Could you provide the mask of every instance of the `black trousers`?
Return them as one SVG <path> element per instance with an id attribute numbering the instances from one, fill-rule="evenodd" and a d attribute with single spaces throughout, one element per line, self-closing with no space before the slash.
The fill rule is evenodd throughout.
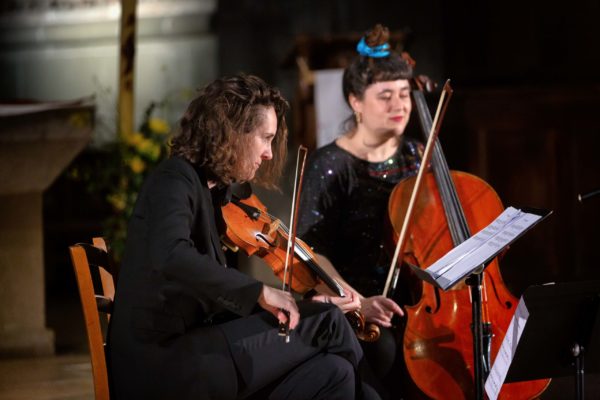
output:
<path id="1" fill-rule="evenodd" d="M 397 368 L 398 363 L 403 363 L 402 357 L 403 357 L 402 349 L 398 347 L 397 341 L 394 333 L 390 328 L 380 327 L 380 338 L 374 342 L 361 342 L 362 348 L 364 352 L 365 359 L 361 366 L 361 371 L 366 382 L 377 391 L 384 400 L 398 400 L 402 398 L 400 380 L 401 376 Z"/>
<path id="2" fill-rule="evenodd" d="M 269 312 L 261 312 L 246 318 L 238 319 L 219 325 L 226 337 L 238 372 L 238 398 L 279 400 L 280 399 L 300 400 L 317 399 L 348 399 L 361 398 L 378 399 L 376 393 L 364 387 L 357 373 L 363 354 L 355 335 L 341 311 L 333 305 L 307 301 L 299 303 L 301 317 L 299 325 L 290 333 L 290 340 L 287 344 L 282 336 L 278 335 L 278 321 Z"/>

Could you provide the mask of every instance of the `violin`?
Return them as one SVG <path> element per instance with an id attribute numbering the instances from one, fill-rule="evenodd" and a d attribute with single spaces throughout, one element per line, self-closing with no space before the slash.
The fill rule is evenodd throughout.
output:
<path id="1" fill-rule="evenodd" d="M 265 205 L 251 191 L 239 196 L 233 195 L 231 201 L 222 207 L 222 212 L 227 228 L 222 241 L 229 249 L 236 252 L 241 249 L 247 256 L 255 255 L 262 258 L 269 266 L 277 277 L 284 281 L 284 269 L 287 252 L 286 247 L 290 230 L 280 220 L 268 213 Z M 320 267 L 312 250 L 304 241 L 296 238 L 290 271 L 292 271 L 291 288 L 299 294 L 305 294 L 320 283 L 324 283 L 336 296 L 344 297 L 345 293 L 340 284 Z M 376 325 L 366 323 L 364 316 L 359 310 L 346 313 L 346 317 L 359 339 L 366 341 L 374 341 L 379 335 L 379 331 Z"/>
<path id="2" fill-rule="evenodd" d="M 248 256 L 256 255 L 264 260 L 279 279 L 283 280 L 289 230 L 282 221 L 268 213 L 266 207 L 254 193 L 243 199 L 233 196 L 231 202 L 222 207 L 222 212 L 227 228 L 223 242 L 227 247 L 234 251 L 242 250 Z M 344 290 L 337 281 L 324 272 L 317 262 L 311 248 L 300 239 L 296 239 L 292 269 L 293 273 L 292 284 L 292 289 L 299 294 L 304 294 L 322 282 L 338 296 L 345 296 Z"/>
<path id="3" fill-rule="evenodd" d="M 476 291 L 463 282 L 444 292 L 426 283 L 421 284 L 419 302 L 412 306 L 404 306 L 407 316 L 403 339 L 404 359 L 410 376 L 422 392 L 435 399 L 462 399 L 483 398 L 481 382 L 475 381 L 486 377 L 493 361 L 498 352 L 518 300 L 508 291 L 501 277 L 498 260 L 494 259 L 477 277 L 481 293 L 477 299 L 481 304 L 481 314 L 476 321 L 471 311 Z M 481 179 L 467 173 L 449 170 L 440 145 L 436 138 L 432 161 L 432 171 L 425 174 L 423 185 L 416 199 L 407 243 L 404 249 L 405 257 L 424 269 L 456 246 L 469 238 L 471 234 L 485 227 L 503 211 L 502 203 L 493 189 Z M 415 178 L 408 178 L 398 183 L 390 195 L 388 213 L 397 241 L 399 229 L 403 224 L 408 204 L 408 198 L 412 196 Z M 550 383 L 549 378 L 503 385 L 498 399 L 530 399 L 538 397 Z M 413 95 L 423 130 L 427 136 L 432 123 L 421 86 L 411 94 Z M 475 325 L 482 327 L 480 349 L 475 349 L 471 330 L 478 329 Z M 475 350 L 483 354 L 478 363 L 473 362 Z"/>

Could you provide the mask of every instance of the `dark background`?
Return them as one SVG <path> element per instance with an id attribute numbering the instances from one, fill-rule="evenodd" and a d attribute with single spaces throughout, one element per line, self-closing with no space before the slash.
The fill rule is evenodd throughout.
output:
<path id="1" fill-rule="evenodd" d="M 441 84 L 450 78 L 454 92 L 440 137 L 450 168 L 475 174 L 491 185 L 505 205 L 538 207 L 553 210 L 554 214 L 516 243 L 501 263 L 508 287 L 518 296 L 530 284 L 557 281 L 599 279 L 600 269 L 594 251 L 600 237 L 596 227 L 600 219 L 600 196 L 579 204 L 576 195 L 600 188 L 599 125 L 596 111 L 600 105 L 600 27 L 593 21 L 600 12 L 600 4 L 595 1 L 574 1 L 567 6 L 537 1 L 527 2 L 425 1 L 414 2 L 360 1 L 226 1 L 220 1 L 215 26 L 220 42 L 220 64 L 222 73 L 249 71 L 259 74 L 299 97 L 297 86 L 298 76 L 293 64 L 289 66 L 290 52 L 297 50 L 298 37 L 331 38 L 363 32 L 378 22 L 406 35 L 404 47 L 417 61 L 417 73 L 425 74 Z M 413 115 L 409 135 L 419 135 L 417 118 Z M 295 109 L 292 126 L 298 126 L 298 119 L 310 118 Z M 306 132 L 291 132 L 296 141 L 306 139 Z M 313 64 L 322 65 L 324 61 L 316 59 Z"/>
<path id="2" fill-rule="evenodd" d="M 378 21 L 405 36 L 404 48 L 417 60 L 417 71 L 441 83 L 451 78 L 454 93 L 440 137 L 450 168 L 475 174 L 487 182 L 498 194 L 504 205 L 540 207 L 553 210 L 553 214 L 512 246 L 500 264 L 506 285 L 517 298 L 532 284 L 600 279 L 600 266 L 595 254 L 599 244 L 600 196 L 579 204 L 576 195 L 600 188 L 600 125 L 597 111 L 600 106 L 600 3 L 596 0 L 579 0 L 566 3 L 499 1 L 490 2 L 466 1 L 387 1 L 313 0 L 309 1 L 249 0 L 220 0 L 211 27 L 218 38 L 220 74 L 240 72 L 254 73 L 281 87 L 294 106 L 310 103 L 310 97 L 303 96 L 298 87 L 298 72 L 290 58 L 298 51 L 298 38 L 335 38 L 362 33 Z M 67 246 L 99 233 L 108 209 L 99 199 L 90 197 L 77 183 L 61 177 L 44 195 L 45 251 L 48 325 L 57 332 L 57 352 L 77 351 L 86 347 L 83 336 L 60 325 L 67 312 L 68 318 L 79 319 L 79 309 L 65 311 L 58 306 L 78 298 L 71 271 L 58 266 L 68 265 Z M 292 147 L 303 142 L 308 133 L 297 128 L 309 125 L 312 117 L 303 107 L 294 107 L 290 115 Z M 568 377 L 554 381 L 543 398 L 571 398 L 574 381 Z M 588 397 L 593 398 L 600 390 L 598 375 L 590 375 L 586 382 Z M 413 115 L 411 135 L 418 135 L 417 120 Z M 267 203 L 280 201 L 276 193 Z M 316 68 L 322 60 L 313 59 Z M 438 94 L 429 96 L 434 102 Z"/>

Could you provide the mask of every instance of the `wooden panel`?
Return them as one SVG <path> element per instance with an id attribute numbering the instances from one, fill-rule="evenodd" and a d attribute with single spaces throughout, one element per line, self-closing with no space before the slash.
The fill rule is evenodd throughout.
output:
<path id="1" fill-rule="evenodd" d="M 596 121 L 597 107 L 600 103 L 600 87 L 578 89 L 554 88 L 532 89 L 526 88 L 474 91 L 456 90 L 456 99 L 452 105 L 454 114 L 447 135 L 455 139 L 448 158 L 457 158 L 456 154 L 466 154 L 468 170 L 489 182 L 499 194 L 505 205 L 538 207 L 552 209 L 554 214 L 515 244 L 500 264 L 509 287 L 518 295 L 530 284 L 552 281 L 563 281 L 587 279 L 600 279 L 600 267 L 593 250 L 600 241 L 600 235 L 595 227 L 600 221 L 600 197 L 579 205 L 576 194 L 600 187 L 600 126 Z M 458 151 L 457 140 L 463 145 Z"/>

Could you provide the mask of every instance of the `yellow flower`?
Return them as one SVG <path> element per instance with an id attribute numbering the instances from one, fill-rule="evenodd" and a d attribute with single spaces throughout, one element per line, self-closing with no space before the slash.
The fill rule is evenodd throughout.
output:
<path id="1" fill-rule="evenodd" d="M 152 149 L 152 153 L 149 155 L 151 159 L 151 160 L 156 161 L 160 156 L 161 152 L 161 148 L 159 145 L 155 145 Z"/>
<path id="2" fill-rule="evenodd" d="M 138 146 L 139 144 L 145 140 L 144 136 L 139 132 L 133 132 L 135 133 L 128 134 L 124 134 L 123 137 L 123 141 L 127 144 L 134 147 Z"/>
<path id="3" fill-rule="evenodd" d="M 146 166 L 145 162 L 138 156 L 133 156 L 129 161 L 129 166 L 132 171 L 137 174 L 141 173 L 145 170 Z"/>
<path id="4" fill-rule="evenodd" d="M 158 134 L 165 134 L 169 133 L 170 129 L 169 125 L 168 124 L 165 120 L 158 118 L 154 117 L 150 117 L 148 121 L 148 126 L 150 130 Z"/>
<path id="5" fill-rule="evenodd" d="M 78 180 L 80 177 L 80 172 L 78 168 L 77 167 L 73 167 L 69 172 L 69 176 L 73 179 Z"/>
<path id="6" fill-rule="evenodd" d="M 70 115 L 68 119 L 68 124 L 76 128 L 82 128 L 86 127 L 90 125 L 90 114 L 87 112 L 85 112 L 81 111 L 83 112 L 75 112 Z"/>
<path id="7" fill-rule="evenodd" d="M 156 143 L 149 139 L 144 139 L 136 145 L 136 148 L 139 153 L 147 157 L 152 161 L 156 161 L 160 155 L 161 150 L 160 145 Z"/>
<path id="8" fill-rule="evenodd" d="M 125 209 L 126 205 L 126 201 L 124 193 L 117 193 L 109 195 L 107 197 L 108 202 L 112 205 L 114 209 L 118 211 L 122 211 Z"/>

